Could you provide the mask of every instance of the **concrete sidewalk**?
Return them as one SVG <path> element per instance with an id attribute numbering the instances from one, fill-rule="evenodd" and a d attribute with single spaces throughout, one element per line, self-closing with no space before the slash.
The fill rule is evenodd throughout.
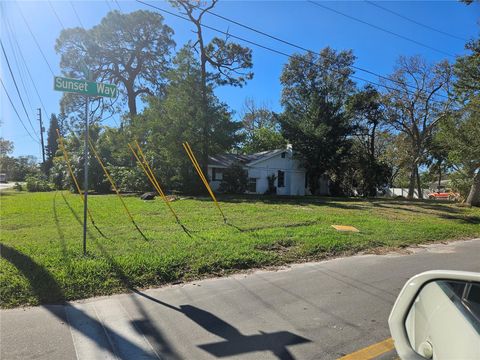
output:
<path id="1" fill-rule="evenodd" d="M 20 359 L 207 359 L 222 358 L 255 359 L 334 359 L 389 337 L 387 318 L 397 294 L 407 279 L 416 273 L 431 269 L 447 269 L 480 271 L 480 239 L 412 248 L 410 254 L 364 255 L 298 265 L 280 271 L 261 271 L 224 278 L 212 279 L 140 292 L 74 302 L 66 306 L 45 306 L 32 308 L 5 310 L 0 311 L 1 337 L 1 360 Z"/>

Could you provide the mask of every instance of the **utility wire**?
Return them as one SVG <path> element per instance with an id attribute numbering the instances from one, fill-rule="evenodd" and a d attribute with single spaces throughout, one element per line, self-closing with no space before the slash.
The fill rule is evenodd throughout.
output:
<path id="1" fill-rule="evenodd" d="M 72 1 L 69 1 L 70 4 L 77 19 L 83 29 L 85 30 L 85 27 L 84 27 L 80 18 L 76 10 Z"/>
<path id="2" fill-rule="evenodd" d="M 21 10 L 20 6 L 18 6 L 20 14 L 23 19 L 36 45 L 40 52 L 50 71 L 53 77 L 55 75 L 52 68 L 49 63 L 44 53 L 37 40 L 28 23 Z"/>
<path id="3" fill-rule="evenodd" d="M 343 16 L 351 20 L 353 20 L 369 26 L 378 30 L 384 32 L 402 39 L 416 44 L 447 56 L 451 57 L 455 57 L 455 55 L 421 42 L 416 40 L 397 33 L 392 31 L 373 24 L 342 12 L 324 5 L 312 0 L 306 0 L 310 3 L 319 7 L 335 13 Z"/>
<path id="4" fill-rule="evenodd" d="M 15 36 L 12 36 L 13 39 L 21 59 L 23 63 L 34 89 L 39 100 L 42 108 L 45 114 L 48 114 L 45 107 L 35 82 L 33 78 L 25 60 L 25 58 L 21 49 Z M 13 35 L 14 33 L 10 24 L 7 19 L 6 24 L 7 22 L 7 30 Z"/>
<path id="5" fill-rule="evenodd" d="M 118 1 L 116 0 L 114 0 L 118 8 L 119 8 L 120 12 L 122 12 L 122 9 Z"/>
<path id="6" fill-rule="evenodd" d="M 50 0 L 48 0 L 48 2 L 56 18 L 60 24 L 63 30 L 64 29 L 65 29 L 63 22 L 62 22 L 60 17 L 59 16 Z"/>
<path id="7" fill-rule="evenodd" d="M 417 21 L 401 14 L 387 8 L 383 6 L 368 0 L 363 0 L 367 3 L 378 8 L 395 15 L 401 18 L 417 25 L 444 35 L 453 38 L 464 41 L 468 41 L 468 39 L 449 33 Z"/>
<path id="8" fill-rule="evenodd" d="M 277 37 L 260 30 L 256 29 L 252 27 L 218 14 L 210 10 L 206 10 L 206 12 L 214 16 L 229 22 L 247 29 L 277 41 L 314 55 L 318 53 L 316 52 L 301 46 Z M 400 81 L 393 79 L 362 67 L 352 65 L 351 67 L 357 70 L 373 75 L 377 76 L 382 79 L 406 86 L 416 91 L 421 91 L 416 87 L 409 84 L 405 84 Z M 447 96 L 440 94 L 436 95 L 440 97 L 448 98 Z"/>
<path id="9" fill-rule="evenodd" d="M 290 58 L 294 58 L 294 55 L 289 54 L 269 47 L 235 35 L 230 32 L 223 31 L 221 30 L 205 24 L 199 24 L 203 27 L 239 40 L 244 42 L 275 53 Z M 135 0 L 137 2 L 160 11 L 171 15 L 189 22 L 191 21 L 188 18 L 175 13 L 145 2 L 141 0 Z M 385 84 L 378 83 L 355 75 L 351 75 L 350 77 L 365 82 L 394 91 L 398 91 L 398 89 L 393 88 Z M 413 93 L 406 89 L 402 90 L 409 94 Z M 342 72 L 332 69 L 335 72 L 340 73 Z M 309 63 L 314 64 L 313 61 Z M 433 101 L 438 103 L 440 101 Z"/>
<path id="10" fill-rule="evenodd" d="M 13 56 L 13 62 L 15 63 L 18 73 L 24 94 L 26 95 L 26 101 L 29 105 L 30 111 L 31 109 L 33 113 L 34 112 L 31 99 L 29 93 L 25 84 L 24 77 L 26 77 L 24 67 L 20 66 L 21 64 L 17 55 L 18 50 L 15 48 L 14 43 L 12 39 L 11 33 L 12 33 L 9 28 L 9 24 L 7 23 L 8 19 L 5 19 L 6 27 L 7 39 L 9 44 L 12 51 L 11 52 Z"/>
<path id="11" fill-rule="evenodd" d="M 109 1 L 110 0 L 105 0 L 106 3 L 109 9 L 109 11 L 113 11 L 113 9 Z"/>
<path id="12" fill-rule="evenodd" d="M 18 95 L 24 111 L 28 121 L 34 133 L 38 136 L 32 123 L 25 106 L 23 99 L 21 95 L 14 75 L 7 55 L 4 48 L 3 42 L 0 38 L 0 43 L 3 54 L 6 60 L 7 66 L 8 66 L 9 72 L 12 78 Z"/>
<path id="13" fill-rule="evenodd" d="M 9 94 L 6 88 L 2 79 L 1 77 L 0 80 L 0 81 L 5 92 L 9 101 L 17 116 L 20 122 L 27 133 L 32 139 L 34 141 L 39 144 L 40 144 L 38 140 L 34 138 L 25 125 L 20 116 Z"/>

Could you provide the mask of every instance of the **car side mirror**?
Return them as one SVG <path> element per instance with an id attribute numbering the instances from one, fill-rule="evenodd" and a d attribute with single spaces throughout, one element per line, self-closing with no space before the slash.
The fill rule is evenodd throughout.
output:
<path id="1" fill-rule="evenodd" d="M 480 273 L 453 271 L 429 271 L 417 275 L 406 282 L 395 303 L 389 318 L 390 331 L 398 354 L 402 360 L 441 359 L 480 359 Z"/>

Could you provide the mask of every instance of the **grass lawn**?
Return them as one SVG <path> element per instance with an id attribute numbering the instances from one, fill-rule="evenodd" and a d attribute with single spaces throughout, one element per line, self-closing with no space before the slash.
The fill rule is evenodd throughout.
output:
<path id="1" fill-rule="evenodd" d="M 0 307 L 9 307 L 57 302 L 115 293 L 131 288 L 140 288 L 211 275 L 219 275 L 242 269 L 324 258 L 379 247 L 399 247 L 423 242 L 480 237 L 480 209 L 466 208 L 444 202 L 321 198 L 280 198 L 258 197 L 221 198 L 220 203 L 228 219 L 228 225 L 224 223 L 212 201 L 206 198 L 179 200 L 171 203 L 188 231 L 189 235 L 176 223 L 162 200 L 143 201 L 136 197 L 124 198 L 145 238 L 133 226 L 117 198 L 112 195 L 89 196 L 89 202 L 98 230 L 89 224 L 87 257 L 82 256 L 82 232 L 83 206 L 79 196 L 65 192 L 35 193 L 4 191 L 0 193 L 1 215 Z M 341 233 L 332 228 L 331 224 L 354 225 L 361 233 Z"/>

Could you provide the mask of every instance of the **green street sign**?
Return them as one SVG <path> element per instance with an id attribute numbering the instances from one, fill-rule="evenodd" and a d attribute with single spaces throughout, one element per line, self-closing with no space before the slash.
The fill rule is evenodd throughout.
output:
<path id="1" fill-rule="evenodd" d="M 68 78 L 60 77 L 54 77 L 54 90 L 58 91 L 76 93 L 78 94 L 96 97 L 97 96 L 115 98 L 118 90 L 116 86 L 111 84 L 99 83 L 84 80 L 80 80 Z"/>

